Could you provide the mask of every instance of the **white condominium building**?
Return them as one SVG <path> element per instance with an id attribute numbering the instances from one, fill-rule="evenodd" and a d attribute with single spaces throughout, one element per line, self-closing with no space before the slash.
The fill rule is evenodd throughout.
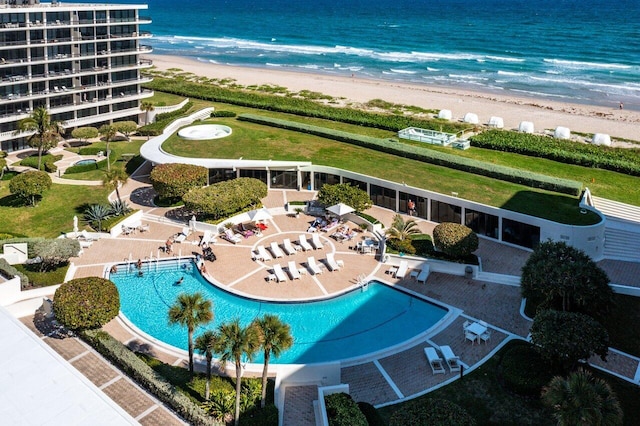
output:
<path id="1" fill-rule="evenodd" d="M 140 30 L 140 24 L 151 24 L 151 18 L 140 16 L 140 11 L 147 9 L 147 5 L 62 3 L 41 3 L 37 0 L 0 0 L 0 149 L 7 152 L 27 148 L 26 139 L 29 134 L 16 134 L 17 123 L 28 116 L 36 108 L 45 106 L 54 120 L 60 122 L 67 129 L 90 125 L 95 126 L 115 121 L 130 120 L 138 122 L 141 100 L 152 96 L 154 92 L 141 88 L 142 84 L 152 79 L 141 76 L 141 70 L 152 66 L 151 60 L 142 59 L 141 54 L 152 52 L 151 46 L 140 44 L 152 34 Z"/>

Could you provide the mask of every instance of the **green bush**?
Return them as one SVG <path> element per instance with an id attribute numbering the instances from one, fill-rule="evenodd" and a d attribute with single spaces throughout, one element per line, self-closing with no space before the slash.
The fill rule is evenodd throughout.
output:
<path id="1" fill-rule="evenodd" d="M 63 155 L 56 155 L 46 154 L 41 156 L 41 169 L 48 173 L 53 173 L 57 171 L 57 167 L 53 164 L 61 159 L 62 159 Z M 31 167 L 38 170 L 38 155 L 32 155 L 20 161 L 20 165 L 27 167 Z"/>
<path id="2" fill-rule="evenodd" d="M 424 426 L 428 425 L 447 426 L 475 426 L 476 422 L 474 418 L 470 416 L 468 412 L 458 405 L 447 400 L 441 399 L 428 399 L 424 401 L 416 401 L 405 405 L 400 409 L 392 414 L 389 422 L 389 426 Z"/>
<path id="3" fill-rule="evenodd" d="M 377 410 L 374 406 L 366 402 L 358 402 L 357 404 L 360 411 L 364 414 L 369 426 L 387 426 L 384 420 Z"/>
<path id="4" fill-rule="evenodd" d="M 366 417 L 360 410 L 349 394 L 343 393 L 335 393 L 325 397 L 326 410 L 330 426 L 367 426 L 368 424 Z"/>
<path id="5" fill-rule="evenodd" d="M 33 252 L 35 256 L 41 258 L 40 269 L 42 271 L 53 270 L 63 263 L 68 263 L 69 259 L 72 257 L 78 256 L 81 249 L 78 241 L 74 239 L 58 238 L 54 239 L 47 239 L 34 243 Z"/>
<path id="6" fill-rule="evenodd" d="M 216 110 L 211 113 L 211 117 L 215 118 L 215 117 L 219 118 L 226 117 L 236 117 L 236 113 L 232 111 L 218 110 Z"/>
<path id="7" fill-rule="evenodd" d="M 318 192 L 317 197 L 318 201 L 326 206 L 330 206 L 342 203 L 350 206 L 357 211 L 361 211 L 369 209 L 373 203 L 367 192 L 359 188 L 348 183 L 343 184 L 324 184 Z"/>
<path id="8" fill-rule="evenodd" d="M 28 287 L 29 283 L 28 277 L 24 274 L 20 272 L 14 267 L 9 264 L 4 258 L 0 258 L 0 275 L 6 277 L 7 279 L 11 279 L 17 276 L 20 278 L 21 286 L 23 288 Z"/>
<path id="9" fill-rule="evenodd" d="M 279 414 L 277 407 L 272 404 L 268 404 L 262 409 L 258 406 L 241 414 L 239 421 L 239 426 L 278 426 Z"/>
<path id="10" fill-rule="evenodd" d="M 125 219 L 130 216 L 137 212 L 139 210 L 132 210 L 127 213 L 123 215 L 119 216 L 111 216 L 103 220 L 102 219 L 101 226 L 103 231 L 106 232 L 110 232 L 113 226 L 118 224 Z"/>
<path id="11" fill-rule="evenodd" d="M 587 167 L 599 168 L 636 176 L 640 176 L 640 149 L 614 148 L 581 143 L 573 141 L 553 138 L 546 136 L 527 134 L 504 130 L 490 130 L 471 137 L 470 140 L 473 146 L 495 150 L 549 159 L 555 161 Z"/>
<path id="12" fill-rule="evenodd" d="M 409 144 L 402 144 L 384 139 L 361 135 L 295 122 L 250 114 L 242 114 L 237 119 L 255 123 L 314 135 L 356 145 L 394 155 L 484 176 L 527 186 L 577 196 L 582 192 L 582 183 L 575 181 L 551 177 L 540 174 L 480 161 Z"/>
<path id="13" fill-rule="evenodd" d="M 377 219 L 372 216 L 369 215 L 361 212 L 355 212 L 356 215 L 365 219 L 369 222 L 373 224 L 381 224 L 381 222 Z"/>
<path id="14" fill-rule="evenodd" d="M 61 285 L 55 292 L 53 306 L 56 319 L 63 325 L 72 330 L 81 330 L 99 328 L 117 316 L 120 308 L 119 294 L 114 282 L 98 277 L 86 277 L 72 280 Z"/>
<path id="15" fill-rule="evenodd" d="M 390 248 L 398 252 L 411 255 L 416 254 L 417 251 L 413 244 L 411 238 L 407 238 L 402 240 L 398 239 L 386 239 L 386 245 Z"/>
<path id="16" fill-rule="evenodd" d="M 9 189 L 10 193 L 15 195 L 30 204 L 35 206 L 38 200 L 42 198 L 44 192 L 50 189 L 52 185 L 51 177 L 45 171 L 29 171 L 20 174 L 12 179 L 9 183 Z"/>
<path id="17" fill-rule="evenodd" d="M 474 231 L 464 225 L 453 223 L 445 222 L 439 224 L 434 228 L 433 233 L 434 244 L 437 249 L 450 256 L 457 258 L 464 258 L 469 256 L 473 251 L 477 250 L 479 243 L 477 235 Z"/>
<path id="18" fill-rule="evenodd" d="M 213 219 L 218 219 L 228 217 L 244 209 L 260 205 L 261 201 L 267 194 L 267 187 L 265 183 L 257 179 L 251 178 L 237 178 L 232 180 L 220 182 L 203 188 L 198 188 L 190 191 L 183 196 L 183 200 L 187 209 L 199 212 Z"/>
<path id="19" fill-rule="evenodd" d="M 522 341 L 520 344 L 514 344 L 505 351 L 501 357 L 499 367 L 504 385 L 508 389 L 516 393 L 524 396 L 539 397 L 541 393 L 542 387 L 549 383 L 553 376 L 550 371 L 550 367 L 542 358 L 530 343 Z"/>
<path id="20" fill-rule="evenodd" d="M 208 172 L 208 168 L 195 165 L 175 163 L 169 163 L 165 164 L 160 164 L 154 167 L 150 175 L 150 179 L 154 189 L 162 199 L 178 199 L 186 194 L 190 190 L 202 187 L 207 184 Z"/>
<path id="21" fill-rule="evenodd" d="M 82 333 L 82 337 L 100 353 L 111 361 L 139 384 L 173 409 L 192 425 L 201 425 L 224 426 L 208 416 L 186 395 L 177 391 L 175 387 L 170 384 L 124 345 L 102 330 L 89 330 Z"/>

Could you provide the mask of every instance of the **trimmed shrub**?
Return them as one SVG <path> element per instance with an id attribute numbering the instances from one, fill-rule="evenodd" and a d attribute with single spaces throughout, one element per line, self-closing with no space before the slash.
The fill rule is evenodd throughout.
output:
<path id="1" fill-rule="evenodd" d="M 372 205 L 372 202 L 367 192 L 346 182 L 345 184 L 326 184 L 322 186 L 318 193 L 317 199 L 326 206 L 330 206 L 341 203 L 351 206 L 353 208 L 357 211 L 361 211 L 369 209 Z"/>
<path id="2" fill-rule="evenodd" d="M 349 394 L 343 393 L 335 393 L 325 397 L 326 410 L 330 426 L 367 426 L 368 424 L 367 420 L 364 414 L 361 412 L 356 403 Z"/>
<path id="3" fill-rule="evenodd" d="M 36 242 L 34 245 L 33 250 L 34 255 L 42 260 L 40 264 L 40 270 L 44 271 L 53 269 L 57 267 L 61 264 L 69 261 L 69 258 L 77 256 L 80 252 L 81 248 L 79 243 L 77 240 L 62 238 L 58 238 L 56 239 L 48 239 Z"/>
<path id="4" fill-rule="evenodd" d="M 80 127 L 72 130 L 71 134 L 73 138 L 79 139 L 81 141 L 89 139 L 96 138 L 99 133 L 97 128 L 88 126 L 90 127 Z"/>
<path id="5" fill-rule="evenodd" d="M 186 395 L 180 392 L 149 366 L 124 345 L 102 330 L 88 330 L 81 333 L 82 337 L 100 353 L 111 361 L 139 384 L 145 388 L 173 409 L 181 416 L 191 424 L 200 426 L 201 425 L 223 426 L 224 423 L 217 422 L 208 416 Z"/>
<path id="6" fill-rule="evenodd" d="M 258 406 L 241 414 L 239 420 L 239 426 L 278 426 L 278 417 L 279 413 L 277 407 L 272 404 L 268 404 L 262 409 Z"/>
<path id="7" fill-rule="evenodd" d="M 40 171 L 29 171 L 18 175 L 9 182 L 9 191 L 13 194 L 25 200 L 29 204 L 35 205 L 37 200 L 41 198 L 46 190 L 50 189 L 52 185 L 52 181 L 50 177 L 46 172 Z"/>
<path id="8" fill-rule="evenodd" d="M 20 272 L 6 261 L 4 258 L 0 258 L 0 275 L 4 276 L 9 279 L 11 279 L 17 276 L 20 278 L 21 286 L 23 289 L 29 285 L 29 281 L 28 277 Z"/>
<path id="9" fill-rule="evenodd" d="M 386 245 L 390 248 L 399 252 L 411 255 L 416 254 L 417 251 L 413 244 L 411 238 L 407 238 L 402 240 L 398 239 L 386 239 Z"/>
<path id="10" fill-rule="evenodd" d="M 387 426 L 384 420 L 377 410 L 374 406 L 366 402 L 358 402 L 357 404 L 360 411 L 364 414 L 369 426 Z"/>
<path id="11" fill-rule="evenodd" d="M 461 224 L 444 222 L 436 226 L 433 231 L 434 244 L 437 249 L 446 254 L 452 257 L 459 258 L 463 258 L 469 256 L 473 251 L 477 250 L 479 243 L 478 238 L 475 232 L 469 228 Z"/>
<path id="12" fill-rule="evenodd" d="M 198 188 L 190 191 L 184 195 L 183 200 L 187 209 L 199 212 L 210 217 L 212 219 L 218 219 L 230 216 L 251 206 L 258 206 L 263 198 L 267 195 L 267 187 L 265 183 L 257 179 L 251 178 L 237 178 L 232 180 L 220 182 L 203 188 Z"/>
<path id="13" fill-rule="evenodd" d="M 500 367 L 504 386 L 513 392 L 524 396 L 539 397 L 542 389 L 551 379 L 553 376 L 550 371 L 550 367 L 542 358 L 531 344 L 524 341 L 518 344 L 514 344 L 503 353 L 500 362 Z"/>
<path id="14" fill-rule="evenodd" d="M 360 146 L 386 153 L 454 169 L 527 186 L 577 196 L 582 192 L 582 183 L 575 181 L 551 177 L 545 175 L 484 162 L 451 154 L 441 152 L 419 146 L 401 143 L 384 139 L 361 135 L 290 121 L 250 114 L 242 114 L 237 119 L 264 125 L 310 134 Z"/>
<path id="15" fill-rule="evenodd" d="M 232 111 L 218 110 L 216 110 L 211 113 L 211 117 L 213 118 L 232 117 L 236 117 L 236 113 Z"/>
<path id="16" fill-rule="evenodd" d="M 57 166 L 54 165 L 55 162 L 60 160 L 64 156 L 60 155 L 56 155 L 46 154 L 41 157 L 41 169 L 48 173 L 52 173 L 57 171 Z M 38 168 L 38 155 L 32 155 L 20 161 L 20 165 L 33 168 L 37 170 Z"/>
<path id="17" fill-rule="evenodd" d="M 72 280 L 61 285 L 55 292 L 53 306 L 56 319 L 66 327 L 72 330 L 81 330 L 99 328 L 119 314 L 120 303 L 118 290 L 113 282 L 99 277 L 86 277 Z"/>
<path id="18" fill-rule="evenodd" d="M 189 191 L 193 189 L 202 187 L 207 184 L 208 173 L 208 169 L 205 167 L 194 165 L 175 163 L 168 163 L 155 166 L 151 172 L 150 179 L 154 189 L 162 199 L 178 199 L 183 196 Z"/>
<path id="19" fill-rule="evenodd" d="M 474 418 L 470 416 L 468 412 L 458 405 L 447 400 L 441 399 L 428 399 L 423 401 L 416 401 L 408 403 L 392 414 L 389 422 L 389 426 L 423 426 L 427 425 L 450 426 L 475 426 L 476 422 Z"/>

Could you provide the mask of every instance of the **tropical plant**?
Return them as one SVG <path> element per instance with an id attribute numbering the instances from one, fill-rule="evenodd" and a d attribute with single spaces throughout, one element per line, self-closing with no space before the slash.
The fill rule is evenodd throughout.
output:
<path id="1" fill-rule="evenodd" d="M 439 425 L 446 426 L 472 426 L 476 425 L 475 419 L 462 407 L 448 400 L 440 399 L 430 398 L 426 400 L 416 401 L 405 404 L 398 410 L 393 413 L 389 421 L 389 426 Z"/>
<path id="2" fill-rule="evenodd" d="M 153 103 L 152 103 L 148 101 L 143 101 L 140 106 L 140 110 L 144 112 L 145 112 L 145 125 L 149 124 L 149 113 L 153 111 L 154 111 L 155 107 L 154 107 Z"/>
<path id="3" fill-rule="evenodd" d="M 410 236 L 422 233 L 419 229 L 417 222 L 413 219 L 408 219 L 405 221 L 401 214 L 395 214 L 391 227 L 387 229 L 385 233 L 388 239 L 392 239 L 401 240 L 410 239 Z"/>
<path id="4" fill-rule="evenodd" d="M 185 194 L 182 198 L 186 208 L 192 211 L 198 212 L 215 219 L 227 217 L 248 208 L 255 208 L 260 205 L 261 201 L 267 194 L 267 187 L 265 183 L 257 179 L 242 177 L 231 180 L 216 183 L 206 187 L 193 189 Z"/>
<path id="5" fill-rule="evenodd" d="M 454 223 L 445 222 L 438 224 L 433 231 L 434 246 L 440 251 L 454 258 L 464 258 L 468 256 L 474 251 L 478 249 L 479 241 L 476 233 L 465 225 Z"/>
<path id="6" fill-rule="evenodd" d="M 99 328 L 117 316 L 120 308 L 120 302 L 118 290 L 113 282 L 99 277 L 88 277 L 71 280 L 61 285 L 54 294 L 53 310 L 57 321 L 72 330 L 81 330 Z"/>
<path id="7" fill-rule="evenodd" d="M 96 223 L 98 232 L 102 232 L 102 221 L 110 217 L 111 215 L 111 208 L 108 206 L 100 204 L 93 204 L 95 205 L 90 205 L 84 213 L 83 217 L 83 221 L 95 229 Z"/>
<path id="8" fill-rule="evenodd" d="M 97 137 L 99 133 L 97 128 L 91 127 L 80 127 L 75 129 L 71 133 L 72 137 L 80 140 L 81 142 L 85 140 L 91 139 Z"/>
<path id="9" fill-rule="evenodd" d="M 100 127 L 98 131 L 101 136 L 102 136 L 106 143 L 107 168 L 109 172 L 111 170 L 110 163 L 111 163 L 110 156 L 110 149 L 109 147 L 110 143 L 114 138 L 117 132 L 116 128 L 112 125 L 106 124 Z"/>
<path id="10" fill-rule="evenodd" d="M 318 200 L 326 206 L 329 206 L 341 203 L 351 206 L 358 212 L 366 210 L 372 206 L 372 202 L 367 192 L 346 182 L 345 184 L 326 184 L 321 187 L 318 193 Z"/>
<path id="11" fill-rule="evenodd" d="M 329 423 L 328 424 L 332 426 L 348 425 L 353 426 L 369 426 L 365 416 L 360 410 L 357 404 L 348 393 L 334 393 L 329 395 L 325 396 L 325 405 Z"/>
<path id="12" fill-rule="evenodd" d="M 207 330 L 196 338 L 195 343 L 195 350 L 205 355 L 206 361 L 206 372 L 205 395 L 205 399 L 208 401 L 210 397 L 211 372 L 212 360 L 217 337 L 213 331 Z"/>
<path id="13" fill-rule="evenodd" d="M 266 314 L 262 317 L 254 320 L 253 324 L 259 334 L 260 340 L 260 346 L 263 352 L 264 358 L 264 366 L 262 376 L 261 408 L 264 408 L 266 403 L 266 395 L 268 368 L 271 354 L 277 357 L 284 351 L 290 348 L 293 344 L 293 338 L 291 334 L 291 330 L 289 325 L 282 322 L 278 316 L 270 314 Z"/>
<path id="14" fill-rule="evenodd" d="M 570 373 L 566 379 L 558 375 L 552 379 L 548 386 L 543 389 L 542 396 L 542 402 L 552 410 L 559 426 L 571 426 L 575 425 L 586 426 L 617 426 L 623 424 L 623 412 L 616 396 L 607 382 L 601 379 L 593 377 L 591 373 L 582 370 Z"/>
<path id="15" fill-rule="evenodd" d="M 154 167 L 150 174 L 150 179 L 154 189 L 162 199 L 179 199 L 190 190 L 201 187 L 207 184 L 208 171 L 207 168 L 201 166 L 175 163 L 159 164 Z"/>
<path id="16" fill-rule="evenodd" d="M 194 370 L 193 357 L 194 346 L 193 339 L 193 335 L 195 328 L 213 321 L 212 303 L 210 300 L 206 300 L 201 293 L 195 293 L 193 294 L 181 293 L 168 311 L 168 320 L 170 325 L 177 324 L 187 328 L 188 334 L 189 370 L 192 375 Z"/>
<path id="17" fill-rule="evenodd" d="M 254 325 L 242 327 L 238 318 L 233 321 L 220 325 L 217 331 L 218 339 L 216 346 L 216 353 L 220 354 L 220 360 L 224 366 L 229 361 L 235 362 L 236 382 L 236 394 L 234 422 L 236 426 L 239 424 L 240 406 L 242 368 L 243 358 L 250 362 L 260 347 L 260 339 L 259 334 Z"/>
<path id="18" fill-rule="evenodd" d="M 130 206 L 124 201 L 120 201 L 116 200 L 112 202 L 111 201 L 110 208 L 111 214 L 115 216 L 122 216 L 128 213 L 132 210 Z"/>
<path id="19" fill-rule="evenodd" d="M 9 192 L 25 200 L 29 204 L 35 206 L 38 199 L 42 197 L 45 191 L 51 188 L 52 184 L 52 181 L 50 177 L 46 172 L 40 171 L 29 171 L 15 176 L 9 183 Z"/>
<path id="20" fill-rule="evenodd" d="M 40 170 L 42 153 L 50 148 L 56 146 L 60 137 L 65 131 L 61 123 L 51 120 L 49 113 L 45 107 L 39 107 L 34 109 L 30 116 L 22 120 L 18 123 L 18 127 L 15 134 L 19 134 L 23 132 L 34 132 L 34 134 L 28 137 L 28 144 L 32 147 L 38 149 L 38 170 Z"/>
<path id="21" fill-rule="evenodd" d="M 107 171 L 103 177 L 102 181 L 104 186 L 110 189 L 115 189 L 116 194 L 118 202 L 123 203 L 120 196 L 119 189 L 120 185 L 124 185 L 127 183 L 129 176 L 125 170 L 120 168 L 115 168 L 112 170 Z M 109 159 L 106 160 L 109 162 Z"/>
<path id="22" fill-rule="evenodd" d="M 0 179 L 1 181 L 4 176 L 5 170 L 7 167 L 6 153 L 5 152 L 0 150 Z"/>
<path id="23" fill-rule="evenodd" d="M 597 321 L 586 314 L 551 310 L 544 310 L 537 312 L 530 330 L 532 342 L 544 360 L 551 364 L 556 370 L 567 371 L 574 369 L 579 360 L 589 359 L 592 355 L 598 355 L 605 362 L 609 345 L 609 335 L 605 328 Z"/>
<path id="24" fill-rule="evenodd" d="M 130 135 L 137 130 L 138 126 L 136 122 L 132 121 L 119 121 L 112 124 L 115 130 L 123 134 L 127 139 L 127 141 L 130 141 Z"/>
<path id="25" fill-rule="evenodd" d="M 530 256 L 522 269 L 521 284 L 521 292 L 523 297 L 538 302 L 542 308 L 559 309 L 565 311 L 578 311 L 598 316 L 606 314 L 613 305 L 613 292 L 610 286 L 607 274 L 584 252 L 563 242 L 548 240 L 539 244 Z"/>
<path id="26" fill-rule="evenodd" d="M 68 262 L 69 258 L 77 256 L 81 250 L 79 242 L 73 239 L 59 238 L 54 239 L 48 239 L 37 241 L 33 244 L 33 255 L 41 259 L 40 266 L 40 271 L 45 271 L 54 269 L 61 264 Z"/>

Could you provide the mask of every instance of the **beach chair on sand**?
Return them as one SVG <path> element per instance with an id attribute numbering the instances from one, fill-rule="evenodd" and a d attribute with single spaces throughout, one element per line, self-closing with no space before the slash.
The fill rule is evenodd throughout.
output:
<path id="1" fill-rule="evenodd" d="M 459 372 L 461 368 L 460 364 L 460 360 L 453 352 L 449 345 L 445 345 L 440 347 L 440 349 L 447 364 L 451 372 Z"/>
<path id="2" fill-rule="evenodd" d="M 277 264 L 273 266 L 273 270 L 278 282 L 283 282 L 287 280 L 286 275 L 283 270 L 280 264 Z"/>
<path id="3" fill-rule="evenodd" d="M 424 347 L 424 351 L 429 363 L 432 370 L 433 374 L 445 374 L 446 372 L 444 366 L 443 361 L 438 355 L 435 348 L 431 347 Z"/>
<path id="4" fill-rule="evenodd" d="M 296 250 L 294 246 L 292 245 L 291 241 L 287 238 L 288 239 L 284 239 L 283 244 L 284 251 L 288 254 L 286 255 L 292 255 L 296 254 Z"/>
<path id="5" fill-rule="evenodd" d="M 314 249 L 321 249 L 323 248 L 323 244 L 320 239 L 319 236 L 319 234 L 315 233 L 313 235 L 312 233 L 311 245 L 312 245 Z"/>
<path id="6" fill-rule="evenodd" d="M 277 243 L 278 242 L 271 242 L 270 246 L 270 250 L 275 258 L 280 258 L 284 257 L 284 254 Z"/>
<path id="7" fill-rule="evenodd" d="M 293 260 L 288 262 L 288 267 L 287 267 L 289 274 L 293 280 L 302 278 L 301 277 L 301 275 L 297 268 L 296 264 Z"/>
<path id="8" fill-rule="evenodd" d="M 312 256 L 313 257 L 308 257 L 307 261 L 307 265 L 308 267 L 314 275 L 317 275 L 322 273 L 322 269 L 320 267 L 316 262 L 314 257 Z"/>
<path id="9" fill-rule="evenodd" d="M 299 236 L 299 244 L 305 252 L 313 249 L 311 245 L 310 245 L 308 241 L 307 243 L 306 236 L 303 234 Z"/>

